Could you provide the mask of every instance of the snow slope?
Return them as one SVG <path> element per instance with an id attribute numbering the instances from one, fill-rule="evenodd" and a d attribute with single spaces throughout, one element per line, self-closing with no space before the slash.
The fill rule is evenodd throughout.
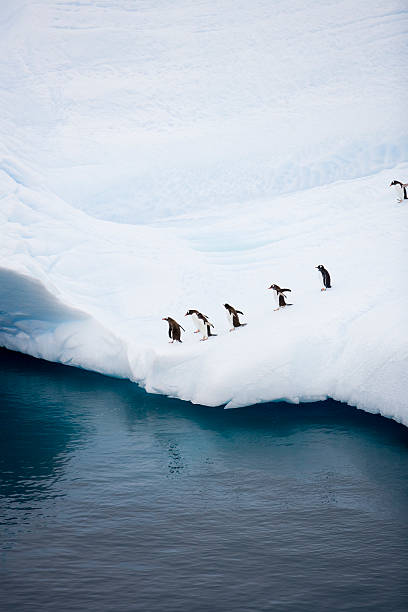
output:
<path id="1" fill-rule="evenodd" d="M 293 1 L 273 0 L 197 0 L 2 0 L 0 7 L 0 83 L 0 129 L 7 152 L 28 163 L 43 175 L 47 185 L 65 200 L 99 218 L 127 222 L 146 222 L 171 214 L 264 197 L 371 174 L 407 160 L 406 71 L 408 16 L 406 0 L 367 0 L 356 3 L 352 0 Z"/>
<path id="2" fill-rule="evenodd" d="M 408 423 L 407 260 L 407 204 L 398 204 L 388 185 L 393 178 L 408 180 L 405 64 L 408 13 L 404 2 L 325 2 L 242 1 L 96 0 L 3 0 L 0 6 L 0 279 L 0 345 L 34 355 L 137 381 L 149 390 L 209 405 L 240 406 L 268 400 L 308 401 L 328 396 Z M 214 322 L 219 337 L 200 343 L 184 313 L 189 308 L 198 308 Z M 267 288 L 272 282 L 292 288 L 292 308 L 273 313 L 274 300 Z M 227 301 L 244 312 L 248 326 L 230 334 L 222 304 Z M 186 328 L 182 345 L 168 345 L 165 316 L 172 316 Z M 321 294 L 317 264 L 323 263 L 333 276 L 333 290 Z"/>

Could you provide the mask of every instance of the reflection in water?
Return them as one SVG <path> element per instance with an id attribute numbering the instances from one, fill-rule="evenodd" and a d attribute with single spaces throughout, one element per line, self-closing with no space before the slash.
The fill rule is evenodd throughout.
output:
<path id="1" fill-rule="evenodd" d="M 408 545 L 406 538 L 407 519 L 408 429 L 382 417 L 367 414 L 331 401 L 305 405 L 274 404 L 225 411 L 147 394 L 132 383 L 48 363 L 0 350 L 0 407 L 1 411 L 0 506 L 2 529 L 0 571 L 6 609 L 166 611 L 191 610 L 282 610 L 289 612 L 365 609 L 374 612 L 401 612 L 406 610 Z"/>
<path id="2" fill-rule="evenodd" d="M 64 465 L 72 451 L 78 443 L 83 442 L 87 431 L 86 419 L 83 419 L 77 403 L 81 390 L 80 379 L 71 378 L 66 368 L 54 368 L 50 371 L 50 365 L 40 360 L 29 359 L 2 349 L 0 353 L 0 416 L 1 420 L 0 441 L 0 499 L 6 498 L 8 504 L 13 503 L 13 510 L 18 508 L 27 512 L 8 516 L 7 509 L 2 507 L 3 512 L 0 520 L 13 522 L 22 516 L 27 516 L 30 510 L 36 508 L 41 500 L 63 494 L 56 486 L 57 481 L 63 476 Z"/>
<path id="3" fill-rule="evenodd" d="M 184 459 L 180 451 L 179 447 L 177 443 L 174 442 L 169 444 L 168 452 L 169 454 L 169 462 L 168 466 L 169 470 L 169 474 L 180 474 L 181 471 L 185 469 Z"/>

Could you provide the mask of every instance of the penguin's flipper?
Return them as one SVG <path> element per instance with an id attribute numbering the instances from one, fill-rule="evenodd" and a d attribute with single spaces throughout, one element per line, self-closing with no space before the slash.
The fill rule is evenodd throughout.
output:
<path id="1" fill-rule="evenodd" d="M 244 314 L 242 311 L 239 310 L 235 311 L 239 314 L 245 315 Z"/>
<path id="2" fill-rule="evenodd" d="M 287 291 L 291 292 L 291 289 L 287 288 L 283 288 L 282 290 L 281 288 L 281 292 L 287 292 Z"/>

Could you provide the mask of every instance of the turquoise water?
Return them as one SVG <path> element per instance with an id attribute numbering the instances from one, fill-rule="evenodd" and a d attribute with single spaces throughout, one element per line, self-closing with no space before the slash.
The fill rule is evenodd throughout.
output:
<path id="1" fill-rule="evenodd" d="M 408 547 L 407 534 L 408 480 L 408 429 L 392 421 L 331 401 L 305 405 L 271 404 L 234 410 L 198 406 L 145 393 L 133 384 L 0 350 L 0 408 L 1 412 L 0 493 L 1 536 L 0 591 L 4 610 L 97 611 L 252 611 L 275 610 L 285 612 L 355 610 L 397 612 L 408 610 Z"/>

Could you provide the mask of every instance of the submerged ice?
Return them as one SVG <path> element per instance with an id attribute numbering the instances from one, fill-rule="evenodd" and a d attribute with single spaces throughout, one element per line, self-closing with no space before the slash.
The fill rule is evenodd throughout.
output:
<path id="1" fill-rule="evenodd" d="M 40 357 L 134 380 L 149 390 L 207 405 L 241 406 L 270 400 L 307 401 L 331 397 L 408 423 L 407 204 L 396 202 L 391 180 L 407 181 L 407 132 L 402 111 L 405 101 L 402 42 L 408 20 L 399 1 L 384 9 L 382 2 L 367 3 L 357 18 L 352 1 L 315 7 L 298 0 L 290 8 L 284 3 L 223 4 L 222 8 L 210 0 L 196 6 L 182 1 L 175 7 L 163 1 L 144 8 L 126 0 L 90 4 L 45 2 L 35 10 L 19 0 L 0 7 L 1 44 L 9 61 L 2 65 L 0 179 L 0 345 Z M 185 313 L 191 308 L 207 314 L 218 336 L 201 343 Z M 186 329 L 182 344 L 169 344 L 162 317 L 172 317 Z M 275 312 L 271 284 L 289 288 L 292 307 Z M 244 311 L 247 325 L 230 333 L 224 303 Z M 319 263 L 330 271 L 333 288 L 323 293 Z"/>

